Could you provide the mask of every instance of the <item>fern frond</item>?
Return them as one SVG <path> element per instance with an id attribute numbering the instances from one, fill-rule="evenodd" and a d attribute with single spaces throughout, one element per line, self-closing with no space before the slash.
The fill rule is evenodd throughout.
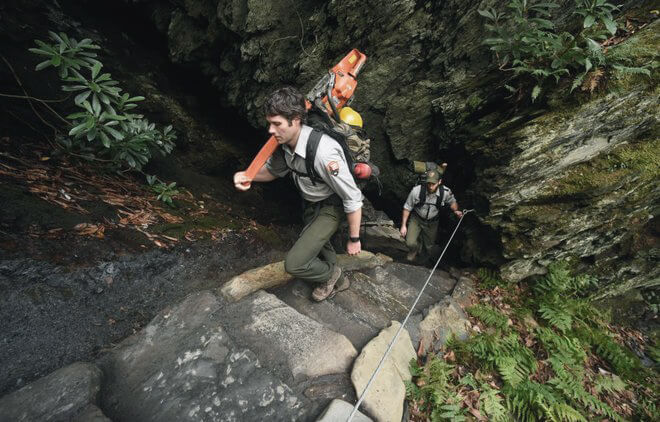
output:
<path id="1" fill-rule="evenodd" d="M 569 331 L 573 324 L 573 316 L 569 313 L 562 309 L 558 307 L 554 307 L 543 305 L 539 307 L 539 312 L 543 318 L 547 321 L 553 326 L 559 330 L 563 332 Z"/>
<path id="2" fill-rule="evenodd" d="M 579 411 L 569 405 L 565 403 L 556 403 L 551 405 L 549 409 L 549 414 L 552 415 L 552 419 L 555 420 L 564 422 L 586 422 L 587 420 Z"/>
<path id="3" fill-rule="evenodd" d="M 560 356 L 566 357 L 564 360 L 571 365 L 583 364 L 587 358 L 587 354 L 578 338 L 558 334 L 552 329 L 544 327 L 537 327 L 535 332 L 549 355 Z"/>
<path id="4" fill-rule="evenodd" d="M 603 390 L 610 393 L 614 393 L 623 391 L 627 388 L 627 384 L 619 377 L 615 375 L 598 375 L 594 381 L 596 391 L 600 394 Z"/>
<path id="5" fill-rule="evenodd" d="M 502 313 L 497 309 L 488 305 L 477 304 L 468 308 L 467 311 L 470 315 L 477 318 L 487 325 L 488 325 L 501 330 L 506 330 L 508 327 L 508 316 Z"/>
<path id="6" fill-rule="evenodd" d="M 502 280 L 497 271 L 487 268 L 480 268 L 477 272 L 479 279 L 481 285 L 486 288 L 491 289 L 499 286 L 503 286 L 507 283 Z"/>
<path id="7" fill-rule="evenodd" d="M 485 390 L 480 396 L 481 408 L 488 417 L 488 420 L 496 422 L 501 422 L 509 420 L 507 409 L 503 404 L 502 398 L 498 395 L 498 391 L 489 387 L 486 384 Z"/>

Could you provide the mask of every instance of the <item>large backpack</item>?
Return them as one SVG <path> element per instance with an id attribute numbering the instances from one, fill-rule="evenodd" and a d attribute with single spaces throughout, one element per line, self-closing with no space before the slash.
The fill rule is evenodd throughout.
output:
<path id="1" fill-rule="evenodd" d="M 356 183 L 360 189 L 364 188 L 366 180 L 362 179 L 356 175 L 355 169 L 357 163 L 367 164 L 371 170 L 371 175 L 369 179 L 375 179 L 378 183 L 379 168 L 369 161 L 370 155 L 370 140 L 364 131 L 360 127 L 352 126 L 342 122 L 337 122 L 326 113 L 313 106 L 308 115 L 307 123 L 313 130 L 307 142 L 305 163 L 307 173 L 303 174 L 296 172 L 299 176 L 309 177 L 314 185 L 318 182 L 324 183 L 314 168 L 314 163 L 319 143 L 323 133 L 329 136 L 339 143 L 343 150 L 350 170 L 356 181 Z"/>

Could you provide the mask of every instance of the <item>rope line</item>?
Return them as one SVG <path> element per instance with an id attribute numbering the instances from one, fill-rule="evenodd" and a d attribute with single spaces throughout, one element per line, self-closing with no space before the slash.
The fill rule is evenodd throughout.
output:
<path id="1" fill-rule="evenodd" d="M 390 353 L 394 345 L 417 304 L 435 271 L 440 262 L 466 214 L 474 212 L 474 208 L 469 210 L 463 210 L 463 214 L 457 224 L 445 247 L 430 273 L 425 283 L 422 287 L 411 307 L 385 352 L 378 365 L 368 382 L 348 418 L 346 422 L 351 422 L 354 416 L 357 412 L 360 405 L 366 396 L 369 389 Z"/>

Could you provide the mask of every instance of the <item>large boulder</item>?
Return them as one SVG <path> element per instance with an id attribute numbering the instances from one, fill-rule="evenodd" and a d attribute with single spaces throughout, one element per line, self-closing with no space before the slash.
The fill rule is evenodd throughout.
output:
<path id="1" fill-rule="evenodd" d="M 467 339 L 471 325 L 465 313 L 459 304 L 452 297 L 448 297 L 431 307 L 420 324 L 420 336 L 421 348 L 426 351 L 431 349 L 436 350 L 441 350 L 447 340 L 453 335 L 462 340 Z"/>
<path id="2" fill-rule="evenodd" d="M 416 358 L 416 354 L 407 331 L 403 329 L 390 353 L 366 394 L 362 404 L 369 414 L 373 416 L 376 421 L 381 422 L 389 421 L 399 422 L 403 414 L 403 404 L 405 397 L 405 388 L 404 381 L 409 381 L 411 377 L 409 366 L 411 359 Z M 372 375 L 378 366 L 390 343 L 401 326 L 399 322 L 393 321 L 390 327 L 384 330 L 368 344 L 364 347 L 354 364 L 351 376 L 358 397 L 362 395 Z"/>
<path id="3" fill-rule="evenodd" d="M 294 393 L 290 387 L 261 366 L 259 359 L 252 351 L 237 344 L 226 332 L 220 312 L 223 302 L 211 292 L 205 291 L 188 296 L 182 303 L 163 310 L 144 330 L 125 340 L 100 362 L 107 379 L 103 391 L 103 407 L 114 420 L 162 421 L 166 420 L 195 421 L 205 418 L 216 420 L 272 420 L 275 415 L 281 419 L 299 419 L 306 411 L 306 399 Z"/>
<path id="4" fill-rule="evenodd" d="M 50 421 L 80 420 L 88 412 L 93 411 L 99 421 L 105 420 L 103 414 L 96 411 L 102 376 L 101 371 L 93 364 L 78 362 L 58 370 L 0 399 L 0 421 L 15 422 Z"/>

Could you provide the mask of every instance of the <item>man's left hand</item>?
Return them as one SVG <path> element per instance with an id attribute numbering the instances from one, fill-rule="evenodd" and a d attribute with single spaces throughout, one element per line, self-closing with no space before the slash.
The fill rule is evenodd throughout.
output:
<path id="1" fill-rule="evenodd" d="M 454 214 L 459 218 L 461 218 L 463 216 L 463 212 L 459 210 L 454 210 Z"/>
<path id="2" fill-rule="evenodd" d="M 356 255 L 360 253 L 361 251 L 361 241 L 353 242 L 349 240 L 347 244 L 346 248 L 348 255 Z"/>

